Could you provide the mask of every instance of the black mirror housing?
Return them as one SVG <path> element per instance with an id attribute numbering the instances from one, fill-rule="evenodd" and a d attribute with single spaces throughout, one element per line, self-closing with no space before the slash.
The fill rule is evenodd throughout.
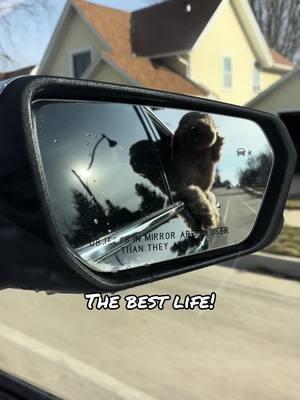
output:
<path id="1" fill-rule="evenodd" d="M 296 163 L 296 152 L 287 130 L 279 118 L 274 115 L 232 105 L 199 98 L 135 87 L 88 81 L 63 78 L 33 76 L 17 78 L 3 83 L 0 87 L 0 120 L 2 124 L 0 143 L 0 164 L 3 168 L 0 175 L 0 241 L 9 249 L 2 260 L 2 277 L 0 281 L 0 287 L 16 287 L 57 292 L 81 292 L 95 289 L 105 292 L 114 292 L 187 272 L 255 252 L 270 244 L 280 232 L 283 222 L 283 212 Z M 58 102 L 95 103 L 99 102 L 125 104 L 156 109 L 178 109 L 249 120 L 259 126 L 265 135 L 274 155 L 272 169 L 260 207 L 251 231 L 245 239 L 238 243 L 210 250 L 152 263 L 138 268 L 126 269 L 115 272 L 101 272 L 90 268 L 70 248 L 62 238 L 49 193 L 39 150 L 40 146 L 36 133 L 37 127 L 34 115 L 34 104 L 44 100 Z M 116 138 L 107 136 L 107 148 L 114 150 L 118 144 Z M 231 183 L 226 183 L 226 189 L 229 195 L 235 189 Z M 8 181 L 15 190 L 7 191 L 5 185 Z M 238 158 L 246 155 L 239 148 Z M 8 233 L 10 229 L 16 236 L 10 237 Z M 14 252 L 17 245 L 19 250 Z"/>

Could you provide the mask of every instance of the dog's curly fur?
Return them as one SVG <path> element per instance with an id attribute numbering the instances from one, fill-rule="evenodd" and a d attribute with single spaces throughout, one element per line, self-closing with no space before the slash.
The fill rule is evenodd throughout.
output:
<path id="1" fill-rule="evenodd" d="M 210 115 L 197 112 L 189 112 L 183 116 L 175 133 L 171 143 L 166 144 L 162 142 L 157 143 L 157 147 L 172 191 L 174 200 L 185 202 L 185 210 L 181 213 L 190 229 L 196 232 L 200 232 L 204 229 L 216 227 L 219 221 L 219 215 L 216 206 L 216 200 L 214 194 L 210 191 L 215 179 L 215 170 L 216 164 L 220 158 L 223 143 L 224 139 L 219 136 L 213 120 Z M 148 156 L 152 150 L 151 146 L 147 140 L 138 142 L 131 146 L 130 151 L 130 162 L 132 167 L 135 172 L 147 179 L 163 193 L 167 196 L 164 183 L 161 178 L 154 163 L 148 161 Z"/>
<path id="2" fill-rule="evenodd" d="M 183 116 L 174 135 L 172 146 L 172 165 L 175 178 L 173 188 L 177 199 L 184 201 L 187 210 L 192 218 L 189 224 L 195 230 L 217 227 L 219 222 L 219 215 L 216 205 L 216 200 L 211 188 L 214 182 L 216 165 L 220 158 L 222 146 L 224 142 L 224 138 L 220 137 L 213 119 L 209 114 L 197 112 L 189 112 Z"/>

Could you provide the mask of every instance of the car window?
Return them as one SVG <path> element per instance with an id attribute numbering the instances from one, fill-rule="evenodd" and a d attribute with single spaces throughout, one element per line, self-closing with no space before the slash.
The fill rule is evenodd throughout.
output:
<path id="1" fill-rule="evenodd" d="M 65 235 L 72 244 L 78 246 L 86 244 L 141 218 L 165 207 L 167 199 L 151 181 L 141 176 L 139 169 L 146 168 L 155 179 L 158 185 L 164 185 L 160 170 L 153 161 L 154 154 L 146 132 L 145 126 L 142 122 L 142 116 L 132 105 L 100 103 L 96 104 L 39 102 L 35 104 L 36 114 L 36 125 L 39 132 L 39 139 L 49 196 L 52 200 L 55 216 Z M 144 152 L 144 156 L 140 156 L 140 148 Z M 67 209 L 60 205 L 69 204 Z"/>

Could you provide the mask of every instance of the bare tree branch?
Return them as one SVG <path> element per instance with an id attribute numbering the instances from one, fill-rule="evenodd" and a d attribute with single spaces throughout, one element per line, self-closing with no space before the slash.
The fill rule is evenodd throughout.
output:
<path id="1" fill-rule="evenodd" d="M 9 61 L 13 61 L 13 57 L 8 54 L 5 48 L 8 41 L 11 45 L 15 45 L 14 40 L 14 32 L 16 31 L 17 25 L 20 27 L 20 19 L 15 19 L 18 14 L 22 15 L 24 22 L 24 28 L 26 28 L 25 23 L 29 20 L 25 17 L 29 17 L 31 21 L 38 22 L 41 16 L 49 15 L 53 9 L 53 2 L 50 0 L 0 0 L 0 24 L 1 28 L 0 47 L 0 60 L 2 64 Z"/>
<path id="2" fill-rule="evenodd" d="M 286 57 L 292 60 L 296 61 L 299 59 L 300 47 L 300 0 L 248 0 L 251 6 L 255 16 L 269 46 L 273 48 Z"/>

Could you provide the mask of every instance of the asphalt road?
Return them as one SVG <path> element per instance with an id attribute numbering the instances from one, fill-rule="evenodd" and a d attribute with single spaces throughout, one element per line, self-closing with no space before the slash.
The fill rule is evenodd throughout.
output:
<path id="1" fill-rule="evenodd" d="M 299 399 L 300 387 L 300 347 L 299 342 L 300 320 L 300 283 L 296 282 L 219 267 L 209 268 L 136 289 L 122 294 L 178 294 L 183 296 L 216 292 L 217 298 L 214 310 L 172 310 L 170 306 L 163 310 L 127 311 L 122 300 L 120 310 L 87 310 L 86 302 L 82 295 L 53 295 L 7 290 L 0 293 L 0 368 L 13 372 L 67 399 L 144 399 L 149 400 L 160 399 L 251 400 Z"/>
<path id="2" fill-rule="evenodd" d="M 216 235 L 210 247 L 213 248 L 229 245 L 241 242 L 249 235 L 251 231 L 260 208 L 262 199 L 253 197 L 241 189 L 239 188 L 234 188 L 230 190 L 223 188 L 218 188 L 213 191 L 216 197 L 221 206 L 220 210 L 221 222 L 221 226 L 228 226 L 228 235 Z"/>

